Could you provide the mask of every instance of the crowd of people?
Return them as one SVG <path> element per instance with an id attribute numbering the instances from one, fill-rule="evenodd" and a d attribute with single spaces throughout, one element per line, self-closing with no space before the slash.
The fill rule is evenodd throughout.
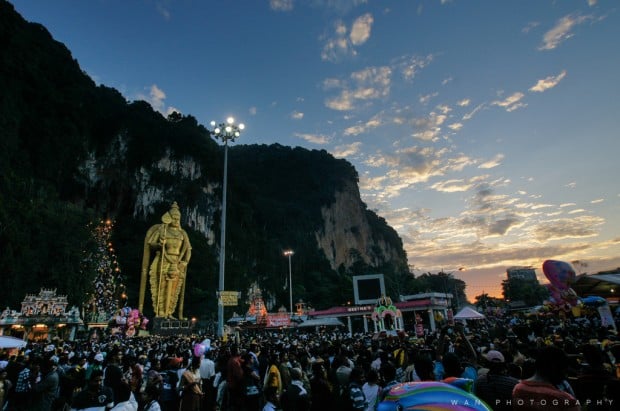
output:
<path id="1" fill-rule="evenodd" d="M 390 388 L 404 382 L 442 381 L 470 392 L 494 410 L 620 410 L 620 342 L 613 327 L 603 327 L 596 315 L 575 319 L 568 315 L 548 315 L 543 317 L 514 316 L 466 323 L 444 324 L 438 330 L 419 337 L 402 332 L 392 336 L 357 333 L 351 334 L 338 329 L 305 331 L 293 330 L 244 330 L 224 340 L 209 335 L 183 336 L 149 336 L 126 338 L 114 336 L 74 341 L 53 340 L 42 343 L 29 343 L 24 349 L 0 352 L 0 410 L 97 410 L 200 411 L 345 410 L 374 411 L 390 394 Z M 211 344 L 197 355 L 196 345 L 208 338 Z"/>

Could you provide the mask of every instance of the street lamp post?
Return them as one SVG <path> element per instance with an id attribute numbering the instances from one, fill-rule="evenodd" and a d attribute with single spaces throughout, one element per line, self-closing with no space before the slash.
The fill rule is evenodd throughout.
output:
<path id="1" fill-rule="evenodd" d="M 221 233 L 220 245 L 219 268 L 218 303 L 218 336 L 221 337 L 224 335 L 224 308 L 221 294 L 224 290 L 225 256 L 226 218 L 227 190 L 228 146 L 228 140 L 233 141 L 240 136 L 240 132 L 245 128 L 244 124 L 235 125 L 233 117 L 228 117 L 226 122 L 218 125 L 215 121 L 211 121 L 210 125 L 214 128 L 209 133 L 217 139 L 221 139 L 224 143 L 224 162 L 223 183 L 222 206 Z"/>
<path id="2" fill-rule="evenodd" d="M 284 254 L 284 256 L 288 257 L 289 273 L 289 295 L 290 313 L 291 317 L 293 314 L 292 283 L 292 273 L 291 258 L 295 251 L 291 250 L 285 250 L 283 254 Z"/>

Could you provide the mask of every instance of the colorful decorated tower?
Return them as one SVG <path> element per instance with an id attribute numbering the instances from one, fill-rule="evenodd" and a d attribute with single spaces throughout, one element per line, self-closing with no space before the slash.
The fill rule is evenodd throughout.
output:
<path id="1" fill-rule="evenodd" d="M 254 317 L 256 320 L 256 324 L 265 324 L 267 320 L 267 310 L 264 303 L 261 290 L 256 283 L 253 283 L 249 290 L 248 297 L 249 306 L 248 310 L 246 314 L 246 318 Z"/>
<path id="2" fill-rule="evenodd" d="M 390 331 L 398 331 L 403 330 L 403 320 L 401 311 L 394 306 L 390 297 L 383 296 L 378 299 L 375 309 L 371 316 L 374 323 L 375 332 Z"/>

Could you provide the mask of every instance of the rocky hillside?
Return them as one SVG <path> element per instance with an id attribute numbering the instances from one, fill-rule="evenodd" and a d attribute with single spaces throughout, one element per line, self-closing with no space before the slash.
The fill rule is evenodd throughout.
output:
<path id="1" fill-rule="evenodd" d="M 132 306 L 136 301 L 144 235 L 149 226 L 156 223 L 174 200 L 181 206 L 183 226 L 189 231 L 193 249 L 188 274 L 186 313 L 209 318 L 215 314 L 221 207 L 223 150 L 193 116 L 174 113 L 166 119 L 143 101 L 128 102 L 116 89 L 97 85 L 84 73 L 64 45 L 54 40 L 42 25 L 25 22 L 7 1 L 0 0 L 0 36 L 4 43 L 0 50 L 0 241 L 0 270 L 8 285 L 0 290 L 0 303 L 16 307 L 26 293 L 37 292 L 39 286 L 50 286 L 68 294 L 72 303 L 82 303 L 97 269 L 85 267 L 82 255 L 89 238 L 88 224 L 109 218 L 116 222 L 112 239 Z M 384 272 L 388 289 L 407 271 L 407 259 L 398 234 L 360 200 L 357 173 L 351 164 L 322 151 L 271 145 L 235 145 L 229 149 L 229 176 L 226 271 L 226 289 L 244 291 L 256 280 L 278 306 L 287 304 L 289 291 L 282 288 L 288 275 L 288 262 L 282 255 L 283 249 L 294 248 L 293 271 L 294 294 L 320 309 L 351 300 L 351 275 Z"/>

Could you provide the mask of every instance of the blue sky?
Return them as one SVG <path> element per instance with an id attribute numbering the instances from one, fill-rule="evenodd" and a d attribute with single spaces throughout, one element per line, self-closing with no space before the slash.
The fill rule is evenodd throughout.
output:
<path id="1" fill-rule="evenodd" d="M 544 281 L 541 265 L 547 259 L 574 261 L 577 272 L 592 272 L 620 267 L 620 165 L 620 114 L 620 4 L 611 0 L 525 0 L 519 1 L 471 0 L 143 0 L 125 1 L 13 0 L 14 7 L 27 20 L 42 23 L 55 39 L 65 44 L 82 67 L 96 82 L 118 89 L 130 101 L 144 98 L 165 115 L 174 109 L 195 116 L 204 126 L 232 115 L 247 126 L 237 144 L 271 143 L 325 150 L 352 163 L 359 172 L 362 199 L 400 233 L 415 273 L 458 270 L 456 276 L 466 281 L 470 299 L 483 292 L 498 296 L 500 283 L 509 266 L 533 266 Z"/>

